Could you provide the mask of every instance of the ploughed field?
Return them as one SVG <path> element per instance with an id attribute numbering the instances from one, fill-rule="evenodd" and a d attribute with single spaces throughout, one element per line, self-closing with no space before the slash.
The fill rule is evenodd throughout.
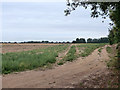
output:
<path id="1" fill-rule="evenodd" d="M 18 72 L 23 71 L 30 70 L 42 67 L 48 67 L 56 65 L 62 65 L 67 62 L 71 62 L 79 57 L 85 57 L 89 55 L 96 49 L 101 47 L 105 45 L 106 44 L 3 44 L 2 47 L 2 73 L 5 74 L 11 73 L 14 72 Z"/>

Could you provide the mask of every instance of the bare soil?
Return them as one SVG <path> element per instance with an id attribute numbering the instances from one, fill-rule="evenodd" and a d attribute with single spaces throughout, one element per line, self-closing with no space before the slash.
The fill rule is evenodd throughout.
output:
<path id="1" fill-rule="evenodd" d="M 106 51 L 106 45 L 102 50 L 101 55 L 98 55 L 98 49 L 97 49 L 90 55 L 88 57 L 82 58 L 81 57 L 74 61 L 70 63 L 65 63 L 65 64 L 58 67 L 56 67 L 53 69 L 51 69 L 43 71 L 37 71 L 33 70 L 24 72 L 21 72 L 17 74 L 11 74 L 3 76 L 2 79 L 3 88 L 74 88 L 84 80 L 97 73 L 98 74 L 107 73 L 108 71 L 105 61 L 108 60 L 109 60 L 108 53 Z"/>
<path id="2" fill-rule="evenodd" d="M 58 44 L 2 44 L 2 46 L 0 44 L 0 50 L 2 48 L 2 53 L 15 52 L 27 51 L 35 49 L 44 48 L 55 45 L 60 45 Z"/>

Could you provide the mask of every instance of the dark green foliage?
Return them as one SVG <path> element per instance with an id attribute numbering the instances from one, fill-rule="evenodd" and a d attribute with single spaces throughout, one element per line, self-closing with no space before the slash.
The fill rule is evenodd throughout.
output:
<path id="1" fill-rule="evenodd" d="M 74 43 L 86 43 L 86 40 L 83 38 L 79 38 L 81 39 L 77 38 L 76 41 L 71 42 Z"/>
<path id="2" fill-rule="evenodd" d="M 88 38 L 87 41 L 88 42 L 86 42 L 84 38 L 79 38 L 81 39 L 77 38 L 75 42 L 74 40 L 72 43 L 108 43 L 109 41 L 107 37 L 103 37 L 103 38 L 96 39 Z"/>
<path id="3" fill-rule="evenodd" d="M 110 30 L 109 31 L 109 36 L 108 34 L 109 40 L 109 42 L 111 45 L 116 43 L 120 42 L 120 29 L 118 29 L 115 27 L 114 27 Z"/>
<path id="4" fill-rule="evenodd" d="M 88 38 L 87 41 L 87 43 L 92 43 L 92 38 Z"/>
<path id="5" fill-rule="evenodd" d="M 109 41 L 108 37 L 103 37 L 105 38 L 100 38 L 99 41 L 99 43 L 108 43 Z"/>
<path id="6" fill-rule="evenodd" d="M 99 43 L 99 40 L 98 39 L 94 39 L 93 38 L 92 43 Z"/>
<path id="7" fill-rule="evenodd" d="M 109 41 L 110 40 L 106 37 L 102 37 L 104 38 L 97 39 L 93 39 L 91 43 L 108 43 Z"/>

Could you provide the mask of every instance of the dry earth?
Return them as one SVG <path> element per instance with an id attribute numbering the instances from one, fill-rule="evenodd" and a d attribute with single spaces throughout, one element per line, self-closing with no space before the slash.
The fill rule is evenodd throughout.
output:
<path id="1" fill-rule="evenodd" d="M 2 44 L 2 46 L 0 44 L 0 50 L 2 48 L 2 53 L 13 52 L 27 51 L 40 48 L 44 48 L 55 45 L 60 45 L 58 44 Z"/>
<path id="2" fill-rule="evenodd" d="M 91 76 L 93 74 L 99 73 L 97 74 L 103 73 L 107 73 L 107 68 L 105 62 L 105 60 L 108 60 L 109 58 L 105 48 L 107 47 L 105 45 L 102 50 L 101 55 L 98 54 L 98 49 L 95 50 L 92 54 L 85 58 L 79 58 L 73 62 L 67 63 L 64 64 L 64 65 L 57 67 L 56 67 L 53 69 L 51 69 L 43 71 L 37 71 L 33 70 L 24 72 L 21 72 L 17 74 L 12 74 L 6 75 L 2 77 L 3 88 L 72 88 L 76 87 L 75 85 L 79 84 L 81 82 L 86 78 Z"/>

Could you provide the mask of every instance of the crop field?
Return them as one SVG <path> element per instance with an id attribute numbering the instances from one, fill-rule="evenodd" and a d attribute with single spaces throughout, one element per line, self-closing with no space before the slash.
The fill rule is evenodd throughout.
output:
<path id="1" fill-rule="evenodd" d="M 26 44 L 4 44 L 2 48 L 2 52 L 0 55 L 2 55 L 2 75 L 3 75 L 2 79 L 3 87 L 16 87 L 25 88 L 23 87 L 30 88 L 36 87 L 38 88 L 42 88 L 43 86 L 48 87 L 56 87 L 54 88 L 61 87 L 68 87 L 67 85 L 69 84 L 69 87 L 84 87 L 91 85 L 94 87 L 94 86 L 98 86 L 103 87 L 103 85 L 105 81 L 106 83 L 104 87 L 107 87 L 110 81 L 113 77 L 112 76 L 111 78 L 112 73 L 107 73 L 110 71 L 107 69 L 110 69 L 115 66 L 117 68 L 119 68 L 117 64 L 117 59 L 112 57 L 113 52 L 117 52 L 115 50 L 116 46 L 112 47 L 106 43 L 87 43 L 63 44 L 28 44 L 24 43 Z M 115 78 L 115 82 L 117 83 L 117 77 L 114 77 Z M 98 82 L 103 83 L 103 84 L 99 84 Z M 113 54 L 116 55 L 116 53 Z M 95 84 L 98 83 L 97 85 Z"/>
<path id="2" fill-rule="evenodd" d="M 38 44 L 36 45 L 32 44 L 26 45 L 28 44 L 23 45 L 19 45 L 15 44 L 17 45 L 3 45 L 2 50 L 3 50 L 2 57 L 2 72 L 3 74 L 7 74 L 13 72 L 25 71 L 26 70 L 31 70 L 36 68 L 46 66 L 44 65 L 55 64 L 57 62 L 58 62 L 57 65 L 61 65 L 68 61 L 72 61 L 79 57 L 85 57 L 89 55 L 96 49 L 105 45 L 106 44 L 49 44 L 51 45 L 47 44 L 40 45 Z M 63 54 L 62 59 L 59 59 L 59 56 L 62 52 Z M 6 48 L 10 48 L 8 50 L 8 52 Z M 58 60 L 57 58 L 58 56 Z M 67 51 L 69 52 L 66 52 Z"/>

